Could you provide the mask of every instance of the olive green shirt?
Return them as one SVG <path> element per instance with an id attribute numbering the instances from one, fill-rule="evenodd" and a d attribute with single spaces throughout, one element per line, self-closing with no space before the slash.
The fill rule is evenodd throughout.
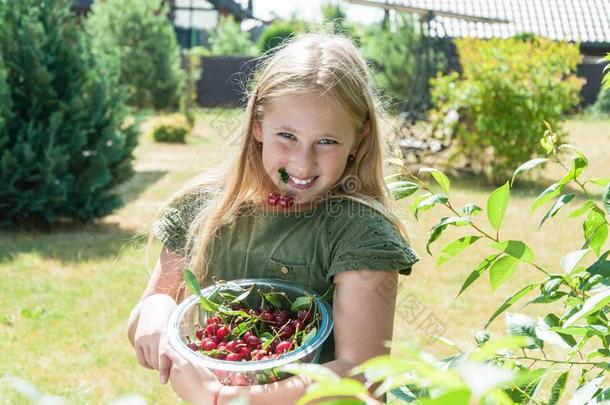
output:
<path id="1" fill-rule="evenodd" d="M 336 197 L 322 202 L 306 212 L 290 213 L 280 211 L 272 207 L 258 207 L 251 210 L 220 230 L 218 238 L 213 241 L 208 275 L 203 285 L 210 285 L 212 276 L 219 280 L 231 280 L 247 278 L 275 278 L 294 282 L 309 288 L 322 295 L 332 286 L 334 275 L 340 272 L 362 270 L 396 271 L 403 275 L 410 275 L 411 267 L 419 259 L 409 245 L 386 217 L 375 209 L 345 197 Z M 162 215 L 153 225 L 154 234 L 172 251 L 185 254 L 186 234 L 191 223 L 204 206 L 206 200 L 203 195 L 191 195 L 178 204 L 166 207 Z M 323 346 L 320 363 L 334 360 L 334 340 L 330 337 Z"/>

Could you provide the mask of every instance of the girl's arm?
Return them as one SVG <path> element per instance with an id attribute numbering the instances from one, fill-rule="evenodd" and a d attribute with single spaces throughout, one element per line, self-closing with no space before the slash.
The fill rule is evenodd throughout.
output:
<path id="1" fill-rule="evenodd" d="M 391 340 L 392 335 L 398 277 L 397 272 L 360 270 L 339 273 L 334 276 L 335 289 L 333 303 L 335 351 L 336 360 L 323 364 L 341 376 L 345 376 L 351 368 L 373 357 L 389 353 L 389 349 L 383 346 L 383 342 Z M 305 392 L 312 380 L 303 376 L 294 376 L 276 383 L 246 387 L 236 387 L 220 386 L 208 370 L 199 370 L 199 376 L 195 378 L 196 371 L 192 370 L 183 374 L 176 373 L 170 377 L 178 377 L 172 383 L 177 384 L 174 388 L 183 399 L 196 403 L 209 404 L 214 391 L 221 387 L 218 405 L 224 405 L 237 396 L 246 395 L 250 397 L 250 405 L 259 405 L 272 403 L 283 404 L 294 404 Z M 182 376 L 186 377 L 182 382 L 187 383 L 186 374 L 190 374 L 189 384 L 181 384 Z M 356 376 L 360 381 L 364 382 L 362 376 Z M 184 386 L 185 392 L 177 387 Z M 202 384 L 193 384 L 199 380 Z"/>

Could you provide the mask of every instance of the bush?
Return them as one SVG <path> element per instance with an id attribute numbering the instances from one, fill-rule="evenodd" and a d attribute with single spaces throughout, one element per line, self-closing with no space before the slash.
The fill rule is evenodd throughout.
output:
<path id="1" fill-rule="evenodd" d="M 601 89 L 598 95 L 596 102 L 593 104 L 592 109 L 594 112 L 600 115 L 610 115 L 610 90 Z"/>
<path id="2" fill-rule="evenodd" d="M 167 6 L 159 0 L 109 0 L 94 2 L 91 13 L 86 21 L 87 29 L 92 37 L 92 48 L 94 53 L 103 63 L 106 68 L 115 75 L 117 83 L 126 87 L 128 94 L 128 104 L 140 108 L 152 107 L 158 110 L 177 107 L 182 88 L 183 74 L 180 68 L 180 58 L 179 49 L 173 28 L 167 17 Z"/>
<path id="3" fill-rule="evenodd" d="M 255 56 L 258 50 L 255 44 L 249 38 L 248 33 L 242 31 L 239 23 L 234 20 L 233 16 L 222 16 L 219 23 L 215 28 L 211 30 L 209 40 L 209 56 L 230 56 L 234 55 Z"/>
<path id="4" fill-rule="evenodd" d="M 564 114 L 578 104 L 582 81 L 573 74 L 581 58 L 578 45 L 555 42 L 540 37 L 526 40 L 514 39 L 499 39 L 485 40 L 464 39 L 455 41 L 463 71 L 461 79 L 456 73 L 433 79 L 432 97 L 437 108 L 434 114 L 440 122 L 451 111 L 457 111 L 460 118 L 453 129 L 457 146 L 453 157 L 466 157 L 476 172 L 484 174 L 487 179 L 496 183 L 506 177 L 516 163 L 529 159 L 533 154 L 541 152 L 537 135 L 545 130 L 543 119 L 556 123 L 558 136 L 562 139 L 561 123 Z"/>
<path id="5" fill-rule="evenodd" d="M 89 46 L 70 11 L 70 2 L 63 0 L 27 0 L 16 2 L 1 0 L 0 5 L 0 152 L 0 225 L 4 226 L 24 223 L 51 224 L 59 218 L 69 218 L 86 221 L 109 214 L 122 204 L 119 198 L 113 191 L 118 185 L 132 175 L 132 153 L 137 141 L 136 127 L 124 125 L 124 94 L 116 90 L 89 51 Z"/>
<path id="6" fill-rule="evenodd" d="M 276 22 L 267 27 L 260 36 L 257 43 L 260 52 L 264 53 L 280 45 L 285 41 L 298 33 L 306 30 L 306 26 L 302 21 L 293 20 L 292 21 Z"/>
<path id="7" fill-rule="evenodd" d="M 417 22 L 412 16 L 404 14 L 397 14 L 398 18 L 396 30 L 392 31 L 389 27 L 372 26 L 366 31 L 362 40 L 362 47 L 364 55 L 369 59 L 373 60 L 379 68 L 375 75 L 375 79 L 378 85 L 389 98 L 392 105 L 391 109 L 396 113 L 400 110 L 402 103 L 411 96 L 410 92 L 416 87 L 425 93 L 425 98 L 429 100 L 429 93 L 427 89 L 427 84 L 430 77 L 421 77 L 421 66 L 417 66 L 423 57 L 421 46 L 421 37 L 417 29 Z M 428 74 L 434 76 L 436 72 L 445 70 L 447 62 L 443 53 L 431 51 L 430 57 L 432 69 Z"/>
<path id="8" fill-rule="evenodd" d="M 179 124 L 162 124 L 154 128 L 152 135 L 154 140 L 158 142 L 171 143 L 186 143 L 186 137 L 190 131 L 189 127 L 185 125 Z"/>

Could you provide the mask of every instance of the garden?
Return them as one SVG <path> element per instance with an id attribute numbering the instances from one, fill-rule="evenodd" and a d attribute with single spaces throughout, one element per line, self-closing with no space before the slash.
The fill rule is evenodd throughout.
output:
<path id="1" fill-rule="evenodd" d="M 236 149 L 231 137 L 243 112 L 243 107 L 205 108 L 197 105 L 197 82 L 207 71 L 197 63 L 202 56 L 259 56 L 301 31 L 329 30 L 351 36 L 376 68 L 375 79 L 387 100 L 392 119 L 387 123 L 386 180 L 413 246 L 421 258 L 410 276 L 400 278 L 390 355 L 371 359 L 343 378 L 315 364 L 286 366 L 285 372 L 306 374 L 316 381 L 300 403 L 337 396 L 347 398 L 326 403 L 376 403 L 386 393 L 389 403 L 446 404 L 495 403 L 598 404 L 608 400 L 610 281 L 608 230 L 610 214 L 610 171 L 606 162 L 610 141 L 610 76 L 593 107 L 579 107 L 581 80 L 575 73 L 581 57 L 577 45 L 528 36 L 499 40 L 455 40 L 462 73 L 444 72 L 443 58 L 434 56 L 441 72 L 431 77 L 426 119 L 412 125 L 431 139 L 451 139 L 450 146 L 430 162 L 411 163 L 400 148 L 401 102 L 414 83 L 408 51 L 420 41 L 413 19 L 401 17 L 392 33 L 387 26 L 362 27 L 347 20 L 340 7 L 325 7 L 325 23 L 317 27 L 296 19 L 270 25 L 256 44 L 228 17 L 210 34 L 209 45 L 181 52 L 160 0 L 96 2 L 86 20 L 76 21 L 67 2 L 59 0 L 0 2 L 0 365 L 0 403 L 180 403 L 168 385 L 160 385 L 158 373 L 139 367 L 126 336 L 126 323 L 145 286 L 162 247 L 158 240 L 147 250 L 151 224 L 169 197 L 191 178 L 220 163 Z"/>

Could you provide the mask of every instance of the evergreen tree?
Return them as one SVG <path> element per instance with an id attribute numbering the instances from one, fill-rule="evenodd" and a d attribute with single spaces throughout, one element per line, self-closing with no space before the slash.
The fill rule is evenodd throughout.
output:
<path id="1" fill-rule="evenodd" d="M 132 173 L 132 153 L 137 141 L 136 127 L 122 125 L 125 117 L 123 105 L 124 95 L 111 86 L 106 74 L 97 64 L 89 50 L 87 39 L 76 23 L 68 0 L 0 0 L 0 225 L 4 226 L 24 223 L 51 224 L 59 218 L 70 218 L 86 222 L 108 214 L 121 205 L 120 199 L 113 191 L 118 184 L 129 178 Z"/>
<path id="2" fill-rule="evenodd" d="M 177 107 L 183 85 L 184 75 L 180 67 L 180 51 L 171 22 L 167 19 L 167 6 L 159 0 L 106 0 L 95 2 L 86 23 L 87 29 L 91 36 L 93 52 L 108 70 L 117 75 L 115 78 L 119 84 L 126 87 L 128 94 L 128 104 L 139 108 L 170 109 Z"/>

